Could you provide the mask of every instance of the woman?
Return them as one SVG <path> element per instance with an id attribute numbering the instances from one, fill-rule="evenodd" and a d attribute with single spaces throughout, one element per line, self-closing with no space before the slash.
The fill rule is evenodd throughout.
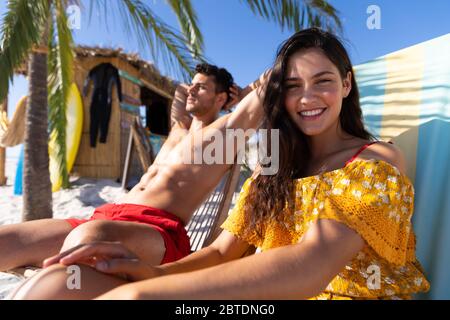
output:
<path id="1" fill-rule="evenodd" d="M 279 51 L 266 88 L 264 103 L 264 128 L 280 130 L 280 160 L 278 174 L 266 177 L 257 171 L 245 182 L 237 204 L 223 226 L 224 231 L 212 245 L 176 262 L 156 267 L 143 265 L 119 243 L 97 243 L 76 248 L 61 260 L 62 264 L 89 263 L 104 273 L 126 276 L 129 280 L 143 280 L 118 287 L 99 297 L 107 299 L 291 299 L 315 298 L 320 299 L 380 299 L 409 298 L 411 294 L 428 290 L 429 285 L 415 256 L 415 240 L 411 225 L 414 191 L 411 183 L 405 174 L 405 161 L 399 149 L 387 143 L 371 141 L 371 135 L 364 129 L 358 92 L 350 60 L 344 46 L 331 34 L 315 29 L 308 29 L 295 34 L 283 44 Z M 260 247 L 263 253 L 241 258 L 251 246 Z"/>

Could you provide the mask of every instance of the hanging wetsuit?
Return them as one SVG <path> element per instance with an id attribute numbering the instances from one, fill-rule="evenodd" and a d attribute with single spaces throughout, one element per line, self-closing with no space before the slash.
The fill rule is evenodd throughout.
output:
<path id="1" fill-rule="evenodd" d="M 114 66 L 109 63 L 102 63 L 93 68 L 89 73 L 84 85 L 83 93 L 86 95 L 90 81 L 93 81 L 93 90 L 90 111 L 90 143 L 91 147 L 95 147 L 99 130 L 100 132 L 100 143 L 106 143 L 106 140 L 111 113 L 112 96 L 113 85 L 115 82 L 119 99 L 121 102 L 122 100 L 121 83 L 118 71 Z"/>

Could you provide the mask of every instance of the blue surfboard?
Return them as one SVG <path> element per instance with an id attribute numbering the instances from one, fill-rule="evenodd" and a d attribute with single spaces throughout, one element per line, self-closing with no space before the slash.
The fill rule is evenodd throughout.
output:
<path id="1" fill-rule="evenodd" d="M 24 153 L 24 149 L 23 145 L 22 145 L 17 166 L 15 179 L 14 190 L 14 195 L 22 195 L 23 177 L 23 171 Z"/>

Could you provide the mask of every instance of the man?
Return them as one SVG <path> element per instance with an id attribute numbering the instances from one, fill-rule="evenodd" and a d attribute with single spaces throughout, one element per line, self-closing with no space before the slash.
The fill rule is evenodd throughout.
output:
<path id="1" fill-rule="evenodd" d="M 250 94 L 236 111 L 216 120 L 219 111 L 230 102 L 229 89 L 233 82 L 231 75 L 224 69 L 220 69 L 211 65 L 204 64 L 197 66 L 195 75 L 190 86 L 179 86 L 176 91 L 172 111 L 172 121 L 173 127 L 168 138 L 154 162 L 135 187 L 115 204 L 108 204 L 97 208 L 90 220 L 67 219 L 69 220 L 47 219 L 12 225 L 0 226 L 0 271 L 26 265 L 41 266 L 43 259 L 81 244 L 93 241 L 119 241 L 146 263 L 153 265 L 177 260 L 189 253 L 189 241 L 184 227 L 195 210 L 213 189 L 231 164 L 199 164 L 185 163 L 185 155 L 198 145 L 203 146 L 208 144 L 208 136 L 211 132 L 228 128 L 256 127 L 262 116 L 259 106 L 261 102 L 259 96 L 254 93 Z M 242 91 L 241 97 L 254 89 L 257 84 L 253 84 Z M 232 99 L 236 99 L 238 91 L 232 89 Z M 187 104 L 184 112 L 184 102 L 187 97 Z M 50 264 L 54 261 L 46 261 Z"/>

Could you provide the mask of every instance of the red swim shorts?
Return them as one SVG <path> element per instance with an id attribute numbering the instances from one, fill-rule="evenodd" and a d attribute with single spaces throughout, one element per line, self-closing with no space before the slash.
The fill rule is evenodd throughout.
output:
<path id="1" fill-rule="evenodd" d="M 190 252 L 190 241 L 182 221 L 176 216 L 166 211 L 142 205 L 128 204 L 105 204 L 95 209 L 93 215 L 88 219 L 65 219 L 74 228 L 89 221 L 98 220 L 126 221 L 146 224 L 157 230 L 163 237 L 166 249 L 165 254 L 161 263 L 162 264 L 175 261 L 187 256 Z"/>

